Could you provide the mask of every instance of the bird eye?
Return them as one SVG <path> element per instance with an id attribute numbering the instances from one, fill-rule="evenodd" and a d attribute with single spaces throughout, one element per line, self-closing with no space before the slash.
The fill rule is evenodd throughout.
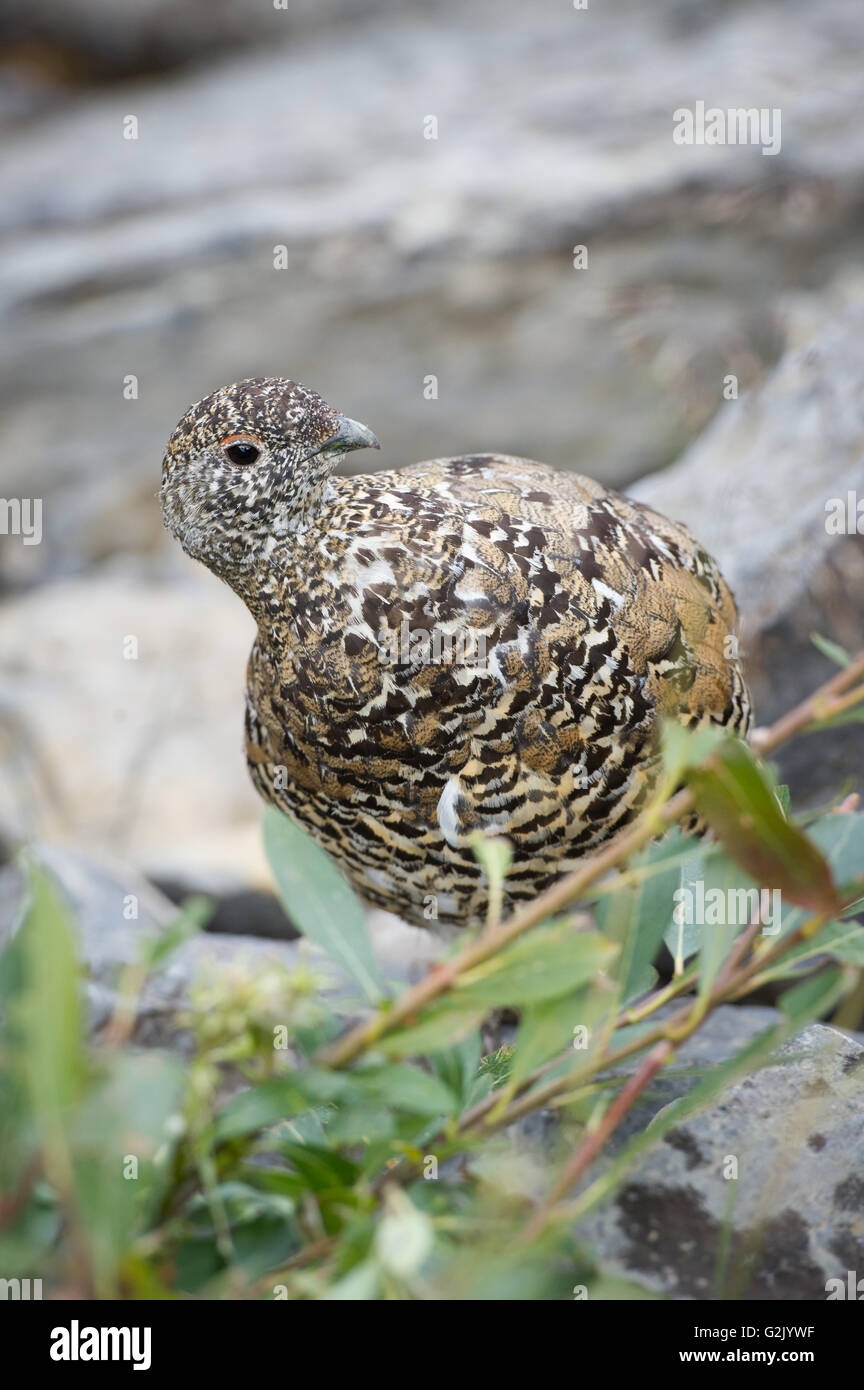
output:
<path id="1" fill-rule="evenodd" d="M 231 436 L 222 442 L 222 447 L 226 456 L 232 463 L 240 465 L 254 463 L 260 455 L 261 449 L 257 442 L 253 439 L 241 436 Z"/>

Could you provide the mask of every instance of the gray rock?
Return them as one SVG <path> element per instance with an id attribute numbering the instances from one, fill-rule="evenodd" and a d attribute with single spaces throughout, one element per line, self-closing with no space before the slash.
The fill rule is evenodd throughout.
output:
<path id="1" fill-rule="evenodd" d="M 117 990 L 123 968 L 143 961 L 146 943 L 165 931 L 177 917 L 177 908 L 136 871 L 122 864 L 94 859 L 56 845 L 38 844 L 32 852 L 37 862 L 48 870 L 68 906 L 85 977 L 90 1029 L 97 1032 L 109 1021 L 117 1004 Z M 323 995 L 339 1008 L 344 999 L 353 1006 L 356 991 L 338 969 L 310 941 L 265 939 L 240 934 L 197 932 L 177 947 L 148 976 L 138 1003 L 132 1041 L 139 1045 L 181 1047 L 186 1043 L 176 1016 L 193 1007 L 192 982 L 204 978 L 256 978 L 272 964 L 291 970 L 303 962 L 324 980 Z M 382 911 L 373 911 L 368 916 L 369 932 L 385 979 L 401 986 L 419 979 L 439 952 L 441 942 Z M 0 950 L 20 923 L 25 897 L 18 869 L 10 865 L 0 870 Z"/>
<path id="2" fill-rule="evenodd" d="M 262 890 L 240 888 L 233 891 L 223 891 L 216 899 L 212 899 L 212 911 L 207 922 L 207 932 L 234 935 L 241 934 L 280 940 L 298 939 L 300 933 L 273 894 Z M 157 881 L 156 885 L 175 905 L 180 905 L 199 891 L 199 885 L 176 879 L 164 880 Z"/>
<path id="3" fill-rule="evenodd" d="M 846 1280 L 848 1271 L 864 1272 L 864 1045 L 830 1027 L 812 1025 L 783 1048 L 777 1062 L 729 1088 L 713 1106 L 673 1130 L 631 1171 L 612 1204 L 580 1224 L 578 1235 L 597 1251 L 605 1270 L 635 1279 L 656 1290 L 684 1299 L 813 1300 L 825 1298 L 828 1279 Z M 730 1008 L 720 1012 L 735 1020 L 742 1010 Z M 734 1159 L 738 1177 L 725 1177 Z M 723 1248 L 728 1237 L 728 1257 L 724 1263 Z"/>
<path id="4" fill-rule="evenodd" d="M 113 0 L 65 0 L 61 9 L 51 5 L 50 0 L 5 0 L 0 21 L 0 38 L 4 45 L 30 45 L 45 63 L 72 77 L 86 75 L 116 80 L 119 76 L 190 61 L 198 63 L 226 50 L 235 51 L 252 45 L 277 43 L 305 28 L 320 27 L 388 8 L 388 0 L 270 0 L 265 4 L 248 5 L 247 0 L 184 0 L 180 5 L 168 0 L 129 0 L 119 5 Z"/>
<path id="5" fill-rule="evenodd" d="M 634 1137 L 644 1132 L 661 1109 L 693 1088 L 709 1069 L 728 1060 L 761 1033 L 776 1026 L 781 1016 L 770 1006 L 740 1004 L 717 1007 L 702 1023 L 697 1032 L 683 1043 L 677 1052 L 673 1068 L 662 1072 L 624 1118 L 609 1142 L 607 1153 L 614 1156 Z M 510 1130 L 511 1137 L 533 1169 L 535 1180 L 528 1193 L 534 1201 L 542 1201 L 548 1192 L 549 1164 L 560 1164 L 566 1156 L 562 1143 L 561 1125 L 555 1110 L 533 1111 Z M 616 1074 L 624 1078 L 635 1070 L 642 1058 L 634 1057 L 621 1065 Z M 654 1016 L 658 1022 L 673 1014 L 681 1005 L 675 1002 L 658 1010 Z M 514 1026 L 503 1029 L 502 1041 L 514 1043 L 518 1030 Z"/>
<path id="6" fill-rule="evenodd" d="M 616 1151 L 633 1136 L 644 1131 L 661 1108 L 687 1093 L 712 1068 L 730 1059 L 749 1042 L 768 1029 L 776 1026 L 782 1016 L 771 1006 L 742 1004 L 733 1006 L 725 1005 L 714 1010 L 702 1023 L 696 1033 L 683 1044 L 676 1055 L 672 1073 L 661 1073 L 644 1099 L 634 1107 L 617 1131 L 610 1151 Z M 655 1017 L 658 1021 L 674 1012 L 680 1005 L 674 1004 L 658 1011 Z M 633 1059 L 621 1068 L 624 1074 L 634 1071 L 640 1059 Z"/>
<path id="7" fill-rule="evenodd" d="M 67 903 L 75 926 L 79 956 L 92 979 L 104 983 L 113 983 L 120 968 L 139 962 L 144 939 L 154 937 L 165 931 L 176 918 L 178 910 L 138 872 L 115 863 L 89 859 L 73 851 L 44 843 L 34 846 L 31 852 L 36 862 L 47 870 Z"/>
<path id="8" fill-rule="evenodd" d="M 248 780 L 242 746 L 243 686 L 255 624 L 228 588 L 205 577 L 173 586 L 143 581 L 123 572 L 42 586 L 0 610 L 0 733 L 8 770 L 0 784 L 0 835 L 12 843 L 43 837 L 93 855 L 135 864 L 151 878 L 181 881 L 186 887 L 221 897 L 236 891 L 271 886 L 261 843 L 261 804 Z"/>
<path id="9" fill-rule="evenodd" d="M 383 442 L 382 468 L 441 454 L 503 448 L 621 483 L 673 459 L 719 406 L 726 372 L 752 383 L 795 337 L 861 292 L 860 250 L 855 239 L 864 164 L 861 70 L 854 57 L 864 39 L 864 12 L 843 0 L 722 6 L 620 4 L 614 12 L 481 0 L 470 6 L 388 8 L 322 31 L 302 30 L 255 53 L 243 50 L 212 66 L 81 93 L 15 128 L 0 155 L 4 249 L 0 302 L 13 327 L 0 346 L 1 401 L 6 414 L 3 495 L 45 498 L 45 544 L 3 546 L 7 582 L 24 583 L 132 551 L 166 567 L 154 494 L 164 438 L 190 402 L 223 382 L 259 372 L 296 374 L 374 428 Z M 756 148 L 674 144 L 673 113 L 693 91 L 721 105 L 781 107 L 786 120 L 782 151 L 767 158 Z M 572 248 L 588 246 L 588 270 L 572 269 Z M 139 118 L 138 140 L 123 139 L 125 115 Z M 158 18 L 181 27 L 177 6 L 164 6 Z M 438 377 L 438 400 L 424 399 L 424 379 Z M 438 119 L 438 139 L 423 139 L 427 115 Z M 286 247 L 287 269 L 274 270 L 274 246 Z M 137 377 L 138 399 L 124 399 L 125 377 Z"/>
<path id="10" fill-rule="evenodd" d="M 864 308 L 859 307 L 840 318 L 806 346 L 787 356 L 759 390 L 726 404 L 702 436 L 673 467 L 639 481 L 630 492 L 669 515 L 685 521 L 719 561 L 735 593 L 741 613 L 745 659 L 760 722 L 766 723 L 784 713 L 834 672 L 810 639 L 814 630 L 854 652 L 864 647 L 864 534 L 832 534 L 826 527 L 830 499 L 864 498 Z M 814 740 L 805 739 L 779 752 L 779 762 L 796 798 L 811 799 L 834 792 L 851 778 L 862 788 L 864 741 L 860 726 L 851 725 Z"/>

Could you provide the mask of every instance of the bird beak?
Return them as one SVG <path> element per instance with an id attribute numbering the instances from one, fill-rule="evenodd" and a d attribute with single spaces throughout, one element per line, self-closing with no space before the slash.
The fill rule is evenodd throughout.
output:
<path id="1" fill-rule="evenodd" d="M 380 449 L 380 444 L 375 435 L 363 424 L 344 416 L 337 416 L 338 427 L 336 433 L 310 452 L 307 458 L 320 453 L 336 453 L 340 454 L 353 450 L 365 448 Z"/>

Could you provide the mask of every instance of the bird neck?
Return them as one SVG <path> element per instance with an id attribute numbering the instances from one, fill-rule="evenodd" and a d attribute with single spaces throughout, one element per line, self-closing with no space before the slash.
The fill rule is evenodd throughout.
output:
<path id="1" fill-rule="evenodd" d="M 296 493 L 290 498 L 274 503 L 254 526 L 246 524 L 243 529 L 224 533 L 220 538 L 209 534 L 206 555 L 198 555 L 212 572 L 229 585 L 245 604 L 260 628 L 272 622 L 275 607 L 279 606 L 286 576 L 301 565 L 300 552 L 308 549 L 308 534 L 320 521 L 330 502 L 332 490 L 327 478 L 323 478 L 300 499 Z M 309 563 L 307 551 L 305 563 Z"/>

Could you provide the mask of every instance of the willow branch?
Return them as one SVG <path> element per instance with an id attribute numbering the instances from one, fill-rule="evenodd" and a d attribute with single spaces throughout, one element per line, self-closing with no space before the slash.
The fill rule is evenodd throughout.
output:
<path id="1" fill-rule="evenodd" d="M 683 788 L 662 805 L 651 805 L 633 824 L 569 874 L 563 876 L 499 927 L 487 932 L 449 960 L 435 965 L 425 978 L 399 995 L 387 1008 L 362 1021 L 321 1053 L 319 1060 L 335 1069 L 345 1066 L 453 987 L 459 977 L 492 957 L 542 921 L 562 911 L 613 868 L 631 856 L 693 809 L 695 797 L 689 788 Z M 750 740 L 759 756 L 773 751 L 799 733 L 849 707 L 848 691 L 855 696 L 853 704 L 864 698 L 864 689 L 852 689 L 864 675 L 864 651 L 792 710 L 764 730 L 755 730 Z"/>

